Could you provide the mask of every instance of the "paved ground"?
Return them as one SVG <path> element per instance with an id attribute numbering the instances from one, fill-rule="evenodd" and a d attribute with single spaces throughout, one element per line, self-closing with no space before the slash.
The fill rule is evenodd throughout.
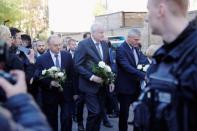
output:
<path id="1" fill-rule="evenodd" d="M 113 124 L 113 128 L 107 128 L 103 126 L 103 125 L 102 123 L 101 130 L 99 131 L 118 131 L 118 118 L 111 118 L 113 119 L 109 119 L 112 124 Z M 73 131 L 78 131 L 77 128 L 77 123 L 73 122 Z M 130 109 L 129 121 L 133 120 L 132 119 L 133 114 L 132 113 L 132 109 Z M 88 117 L 87 116 L 87 111 L 85 108 L 84 113 L 84 118 Z M 129 125 L 128 131 L 132 131 L 132 126 Z M 84 120 L 84 126 L 86 122 Z"/>

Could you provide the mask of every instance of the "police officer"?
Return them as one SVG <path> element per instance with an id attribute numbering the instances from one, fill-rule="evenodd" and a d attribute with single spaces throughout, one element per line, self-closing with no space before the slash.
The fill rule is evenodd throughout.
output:
<path id="1" fill-rule="evenodd" d="M 153 90 L 153 93 L 146 98 L 148 101 L 149 97 L 154 102 L 151 109 L 152 111 L 150 122 L 146 125 L 149 129 L 148 130 L 154 131 L 158 130 L 163 131 L 197 131 L 197 125 L 196 123 L 197 119 L 197 81 L 197 53 L 196 49 L 197 45 L 197 27 L 195 21 L 189 22 L 186 17 L 188 9 L 189 0 L 149 0 L 147 8 L 148 8 L 148 16 L 147 20 L 152 28 L 152 34 L 161 36 L 163 40 L 164 44 L 162 47 L 157 50 L 153 57 L 154 61 L 148 72 L 148 80 L 147 89 Z"/>

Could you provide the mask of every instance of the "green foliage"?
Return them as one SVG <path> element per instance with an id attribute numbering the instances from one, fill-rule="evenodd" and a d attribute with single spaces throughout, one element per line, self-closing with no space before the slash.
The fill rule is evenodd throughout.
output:
<path id="1" fill-rule="evenodd" d="M 104 15 L 102 14 L 104 14 L 106 10 L 106 6 L 103 4 L 102 4 L 101 0 L 97 0 L 97 2 L 95 8 L 93 12 L 94 16 Z"/>
<path id="2" fill-rule="evenodd" d="M 33 37 L 39 36 L 39 34 L 41 38 L 44 39 L 47 37 L 46 33 L 48 29 L 48 11 L 47 0 L 4 0 L 0 0 L 0 24 L 4 24 L 5 21 L 9 20 L 9 22 L 5 24 L 9 25 L 7 26 L 12 26 L 16 27 L 20 29 L 24 32 L 28 34 Z"/>
<path id="3" fill-rule="evenodd" d="M 49 38 L 49 32 L 46 30 L 40 33 L 38 33 L 36 37 L 40 40 L 45 40 L 43 41 L 47 40 L 48 36 Z"/>
<path id="4" fill-rule="evenodd" d="M 3 24 L 5 23 L 3 22 L 9 20 L 9 24 L 10 26 L 15 25 L 18 21 L 22 19 L 22 12 L 20 8 L 21 8 L 22 0 L 0 0 L 0 23 Z"/>

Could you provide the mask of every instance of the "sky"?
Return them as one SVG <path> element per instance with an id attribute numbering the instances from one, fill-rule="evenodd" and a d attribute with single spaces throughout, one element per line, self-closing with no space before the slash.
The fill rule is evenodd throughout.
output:
<path id="1" fill-rule="evenodd" d="M 57 32 L 82 32 L 89 31 L 89 29 L 91 25 L 94 21 L 93 11 L 96 3 L 96 0 L 49 0 L 49 24 L 50 30 Z M 106 0 L 102 0 L 103 3 L 107 3 L 105 2 L 107 1 L 108 9 L 108 13 L 116 12 L 121 11 L 138 11 L 136 12 L 143 11 L 147 11 L 146 7 L 147 1 L 148 0 Z M 197 9 L 197 0 L 190 0 L 192 4 L 190 6 L 190 10 L 192 10 Z"/>

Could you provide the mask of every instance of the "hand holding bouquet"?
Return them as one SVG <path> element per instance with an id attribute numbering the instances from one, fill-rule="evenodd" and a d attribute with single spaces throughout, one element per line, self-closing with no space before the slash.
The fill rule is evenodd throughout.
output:
<path id="1" fill-rule="evenodd" d="M 145 72 L 147 72 L 148 69 L 150 65 L 148 64 L 138 64 L 137 67 L 138 70 Z"/>
<path id="2" fill-rule="evenodd" d="M 56 82 L 60 85 L 59 86 L 60 91 L 63 91 L 62 85 L 65 83 L 66 78 L 66 74 L 64 70 L 62 72 L 60 68 L 54 66 L 46 70 L 45 68 L 42 72 L 42 76 L 41 79 L 45 78 L 49 78 L 54 79 L 52 80 Z"/>
<path id="3" fill-rule="evenodd" d="M 103 80 L 102 86 L 103 85 L 109 85 L 114 83 L 115 79 L 115 75 L 112 71 L 110 67 L 111 66 L 106 65 L 105 62 L 101 61 L 97 64 L 99 65 L 94 65 L 92 70 L 94 74 L 102 78 Z"/>

